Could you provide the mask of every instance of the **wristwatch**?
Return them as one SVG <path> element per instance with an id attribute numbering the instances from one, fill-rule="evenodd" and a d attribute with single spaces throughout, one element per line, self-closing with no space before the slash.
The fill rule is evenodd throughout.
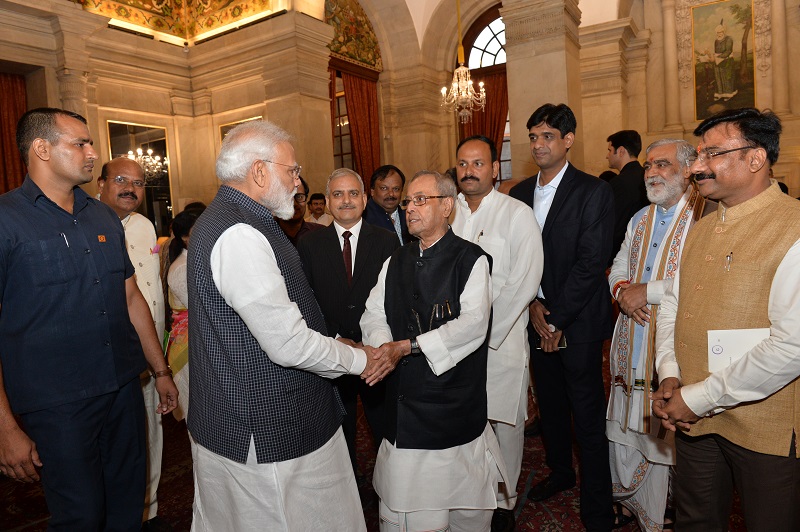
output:
<path id="1" fill-rule="evenodd" d="M 558 331 L 558 330 L 555 325 L 551 324 L 548 324 L 548 328 L 551 333 L 554 333 Z"/>
<path id="2" fill-rule="evenodd" d="M 413 355 L 417 355 L 421 353 L 421 350 L 417 341 L 416 337 L 412 337 L 410 340 L 411 348 L 411 354 Z"/>

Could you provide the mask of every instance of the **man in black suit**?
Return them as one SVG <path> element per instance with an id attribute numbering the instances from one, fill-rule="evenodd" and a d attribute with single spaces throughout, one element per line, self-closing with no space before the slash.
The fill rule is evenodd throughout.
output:
<path id="1" fill-rule="evenodd" d="M 405 182 L 404 174 L 394 165 L 384 165 L 375 170 L 370 181 L 371 197 L 367 203 L 363 218 L 368 223 L 394 232 L 401 244 L 407 243 L 413 238 L 409 234 L 406 223 L 405 213 L 400 210 L 399 205 Z"/>
<path id="2" fill-rule="evenodd" d="M 649 204 L 645 186 L 644 169 L 637 159 L 642 149 L 642 141 L 639 133 L 634 130 L 622 130 L 611 135 L 607 138 L 608 146 L 607 159 L 611 168 L 616 170 L 620 173 L 609 181 L 613 191 L 615 203 L 615 220 L 612 252 L 609 264 L 617 254 L 625 237 L 628 222 L 640 209 Z"/>
<path id="3" fill-rule="evenodd" d="M 526 179 L 510 191 L 510 195 L 532 207 L 542 233 L 544 256 L 544 271 L 538 296 L 530 306 L 531 359 L 541 415 L 541 425 L 550 475 L 531 489 L 527 497 L 534 501 L 542 501 L 575 485 L 576 479 L 572 464 L 571 424 L 574 420 L 576 438 L 580 447 L 581 473 L 581 520 L 588 530 L 611 530 L 613 519 L 608 444 L 605 434 L 605 400 L 602 373 L 602 343 L 611 333 L 611 301 L 607 294 L 605 270 L 610 255 L 614 220 L 614 201 L 611 187 L 605 182 L 578 170 L 567 162 L 567 152 L 574 142 L 577 123 L 573 113 L 567 105 L 545 104 L 534 112 L 527 124 L 533 157 L 540 169 L 539 174 Z"/>
<path id="4" fill-rule="evenodd" d="M 334 171 L 328 179 L 326 194 L 328 208 L 334 220 L 331 225 L 310 233 L 299 240 L 298 247 L 304 270 L 325 318 L 328 335 L 356 345 L 362 341 L 362 334 L 359 324 L 370 291 L 375 285 L 383 263 L 400 244 L 398 238 L 389 231 L 361 222 L 366 202 L 363 181 L 356 172 L 343 168 Z M 357 394 L 361 396 L 367 418 L 377 445 L 382 438 L 382 410 L 385 394 L 383 383 L 368 387 L 358 376 L 343 376 L 334 380 L 346 409 L 343 426 L 353 468 L 357 472 L 355 449 Z M 345 254 L 351 259 L 348 265 Z"/>

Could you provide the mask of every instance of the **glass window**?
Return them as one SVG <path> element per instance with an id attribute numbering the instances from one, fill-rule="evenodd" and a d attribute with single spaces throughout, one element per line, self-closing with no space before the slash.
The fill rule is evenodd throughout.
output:
<path id="1" fill-rule="evenodd" d="M 510 132 L 510 122 L 508 116 L 507 118 L 503 140 L 499 158 L 500 166 L 500 174 L 498 180 L 498 182 L 512 179 L 511 163 Z"/>
<path id="2" fill-rule="evenodd" d="M 486 67 L 494 65 L 503 64 L 506 62 L 506 56 L 504 48 L 505 44 L 505 27 L 501 17 L 493 21 L 480 32 L 473 45 L 469 53 L 467 64 L 470 69 Z"/>
<path id="3" fill-rule="evenodd" d="M 347 111 L 344 94 L 340 79 L 337 78 L 337 89 L 336 99 L 334 107 L 333 134 L 334 156 L 334 168 L 347 168 L 354 169 L 352 160 L 351 139 Z"/>

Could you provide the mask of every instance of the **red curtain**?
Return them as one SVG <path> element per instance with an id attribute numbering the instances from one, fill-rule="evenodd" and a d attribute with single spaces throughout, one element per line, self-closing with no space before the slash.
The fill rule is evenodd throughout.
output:
<path id="1" fill-rule="evenodd" d="M 471 76 L 476 86 L 479 81 L 483 81 L 487 101 L 484 112 L 474 110 L 471 122 L 459 125 L 460 140 L 473 135 L 484 135 L 494 141 L 498 151 L 498 156 L 501 149 L 508 115 L 508 96 L 506 72 L 493 73 L 482 76 L 479 71 L 473 71 Z"/>
<path id="2" fill-rule="evenodd" d="M 347 106 L 355 168 L 364 180 L 365 188 L 370 188 L 369 179 L 372 174 L 380 165 L 379 111 L 377 93 L 377 82 L 360 77 L 343 71 L 341 74 L 344 87 L 345 101 Z"/>
<path id="3" fill-rule="evenodd" d="M 24 76 L 0 73 L 0 194 L 4 193 L 18 187 L 22 184 L 26 171 L 16 145 L 16 126 L 17 122 L 27 109 L 25 80 Z"/>

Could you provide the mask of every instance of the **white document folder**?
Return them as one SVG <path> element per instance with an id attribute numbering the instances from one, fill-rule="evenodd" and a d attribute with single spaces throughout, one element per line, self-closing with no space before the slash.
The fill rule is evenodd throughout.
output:
<path id="1" fill-rule="evenodd" d="M 713 373 L 725 368 L 738 359 L 762 341 L 769 337 L 770 332 L 770 328 L 715 330 L 708 330 L 708 370 Z"/>

